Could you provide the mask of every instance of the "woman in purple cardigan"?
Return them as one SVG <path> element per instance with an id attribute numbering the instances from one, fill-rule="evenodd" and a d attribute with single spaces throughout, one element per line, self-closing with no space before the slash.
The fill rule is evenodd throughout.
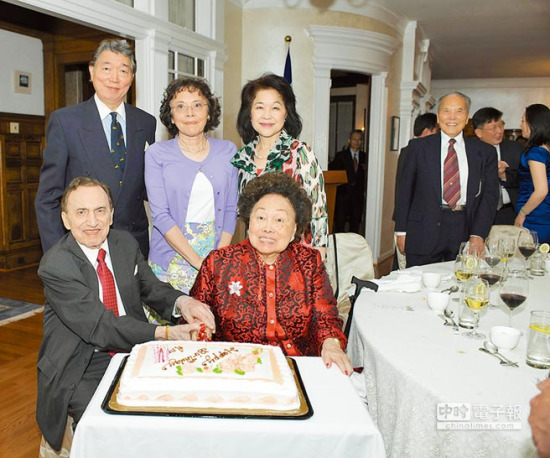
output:
<path id="1" fill-rule="evenodd" d="M 237 185 L 237 170 L 229 163 L 236 151 L 235 145 L 228 141 L 207 137 L 205 133 L 218 126 L 221 112 L 218 100 L 212 93 L 206 81 L 195 78 L 183 78 L 172 81 L 166 89 L 160 111 L 160 119 L 174 138 L 166 141 L 156 142 L 147 149 L 145 160 L 145 181 L 153 224 L 149 257 L 149 263 L 157 277 L 185 293 L 191 288 L 203 260 L 210 251 L 230 244 L 236 223 L 237 215 L 236 208 L 238 196 Z"/>

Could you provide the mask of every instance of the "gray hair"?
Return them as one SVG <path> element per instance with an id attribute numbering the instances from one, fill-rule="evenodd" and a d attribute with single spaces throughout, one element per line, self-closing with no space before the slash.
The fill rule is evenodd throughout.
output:
<path id="1" fill-rule="evenodd" d="M 124 39 L 105 39 L 100 43 L 98 47 L 95 51 L 89 65 L 94 66 L 101 53 L 105 51 L 110 51 L 114 53 L 121 54 L 129 58 L 131 62 L 132 73 L 136 73 L 136 63 L 134 51 L 128 42 Z"/>
<path id="2" fill-rule="evenodd" d="M 467 110 L 469 113 L 471 104 L 471 99 L 466 95 L 462 93 L 457 91 L 453 91 L 445 94 L 443 96 L 439 97 L 437 104 L 437 110 L 439 113 L 440 106 L 443 99 L 449 96 L 454 95 L 461 97 L 466 103 Z"/>

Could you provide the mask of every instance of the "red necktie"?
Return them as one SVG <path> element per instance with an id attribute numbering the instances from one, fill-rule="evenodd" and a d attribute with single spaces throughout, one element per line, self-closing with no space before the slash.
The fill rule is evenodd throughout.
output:
<path id="1" fill-rule="evenodd" d="M 459 166 L 456 152 L 453 145 L 457 141 L 454 139 L 450 139 L 448 149 L 448 153 L 444 161 L 443 184 L 443 198 L 450 207 L 454 209 L 461 196 Z"/>
<path id="2" fill-rule="evenodd" d="M 113 311 L 115 316 L 119 316 L 117 302 L 116 292 L 114 278 L 111 272 L 105 262 L 106 251 L 103 249 L 99 249 L 97 260 L 98 261 L 97 272 L 102 287 L 103 297 L 103 302 L 106 309 Z"/>

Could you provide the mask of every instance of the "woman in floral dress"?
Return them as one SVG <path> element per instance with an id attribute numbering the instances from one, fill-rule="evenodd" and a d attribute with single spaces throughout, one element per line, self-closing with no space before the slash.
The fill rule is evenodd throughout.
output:
<path id="1" fill-rule="evenodd" d="M 312 203 L 312 218 L 309 229 L 303 234 L 302 243 L 318 248 L 324 258 L 328 241 L 328 219 L 323 175 L 316 158 L 308 144 L 297 140 L 302 128 L 302 122 L 296 110 L 296 99 L 291 87 L 284 78 L 273 74 L 265 74 L 259 78 L 248 82 L 242 90 L 240 111 L 238 115 L 237 126 L 240 135 L 246 145 L 237 152 L 231 162 L 239 171 L 238 183 L 239 195 L 251 180 L 265 173 L 276 171 L 282 171 L 288 174 L 301 184 Z"/>

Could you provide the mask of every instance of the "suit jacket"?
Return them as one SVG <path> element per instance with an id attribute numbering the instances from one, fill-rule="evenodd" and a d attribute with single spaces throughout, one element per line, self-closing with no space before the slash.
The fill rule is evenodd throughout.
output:
<path id="1" fill-rule="evenodd" d="M 345 170 L 346 172 L 348 183 L 338 186 L 337 191 L 338 195 L 337 199 L 352 199 L 360 202 L 364 193 L 366 183 L 367 169 L 367 157 L 364 151 L 359 151 L 359 158 L 357 172 L 354 170 L 352 154 L 349 147 L 336 153 L 334 160 L 329 165 L 329 170 Z"/>
<path id="2" fill-rule="evenodd" d="M 432 253 L 438 239 L 441 215 L 442 194 L 441 173 L 441 133 L 411 140 L 404 160 L 398 192 L 395 214 L 395 231 L 407 232 L 405 252 L 424 255 Z M 496 150 L 491 146 L 479 140 L 464 137 L 468 167 L 468 180 L 466 193 L 466 215 L 468 235 L 476 235 L 485 238 L 488 234 L 494 218 L 498 201 L 499 187 Z"/>
<path id="3" fill-rule="evenodd" d="M 114 205 L 114 217 L 113 228 L 127 230 L 135 236 L 144 255 L 148 256 L 148 222 L 143 203 L 146 198 L 144 179 L 144 153 L 146 145 L 154 143 L 156 122 L 154 117 L 130 105 L 125 103 L 127 153 L 122 186 L 119 185 L 119 180 L 113 165 L 108 144 L 94 98 L 82 103 L 53 111 L 49 121 L 47 131 L 47 144 L 43 154 L 43 162 L 35 204 L 37 221 L 44 253 L 61 238 L 65 232 L 60 215 L 60 198 L 65 188 L 73 178 L 80 176 L 92 177 L 108 185 L 113 195 Z"/>
<path id="4" fill-rule="evenodd" d="M 395 215 L 397 203 L 398 189 L 399 184 L 401 179 L 402 172 L 403 170 L 404 160 L 408 152 L 408 145 L 407 147 L 402 148 L 399 155 L 397 164 L 396 175 L 395 185 L 394 200 L 394 211 L 392 216 L 392 220 L 395 221 Z"/>
<path id="5" fill-rule="evenodd" d="M 506 162 L 510 165 L 506 170 L 506 181 L 501 181 L 501 183 L 508 193 L 515 212 L 518 193 L 519 183 L 519 179 L 518 170 L 523 147 L 519 142 L 507 140 L 503 140 L 500 145 L 501 160 Z"/>
<path id="6" fill-rule="evenodd" d="M 70 233 L 61 238 L 42 258 L 38 272 L 43 283 L 46 299 L 43 336 L 37 363 L 38 373 L 37 421 L 47 441 L 56 449 L 60 448 L 66 421 L 69 401 L 75 388 L 81 380 L 95 348 L 129 351 L 135 344 L 153 340 L 156 325 L 148 323 L 143 310 L 142 301 L 156 310 L 164 319 L 170 319 L 176 299 L 183 294 L 156 278 L 143 257 L 134 238 L 124 231 L 111 230 L 107 240 L 113 267 L 113 274 L 127 315 L 116 318 L 112 311 L 106 309 L 100 299 L 98 279 L 95 269 Z"/>

